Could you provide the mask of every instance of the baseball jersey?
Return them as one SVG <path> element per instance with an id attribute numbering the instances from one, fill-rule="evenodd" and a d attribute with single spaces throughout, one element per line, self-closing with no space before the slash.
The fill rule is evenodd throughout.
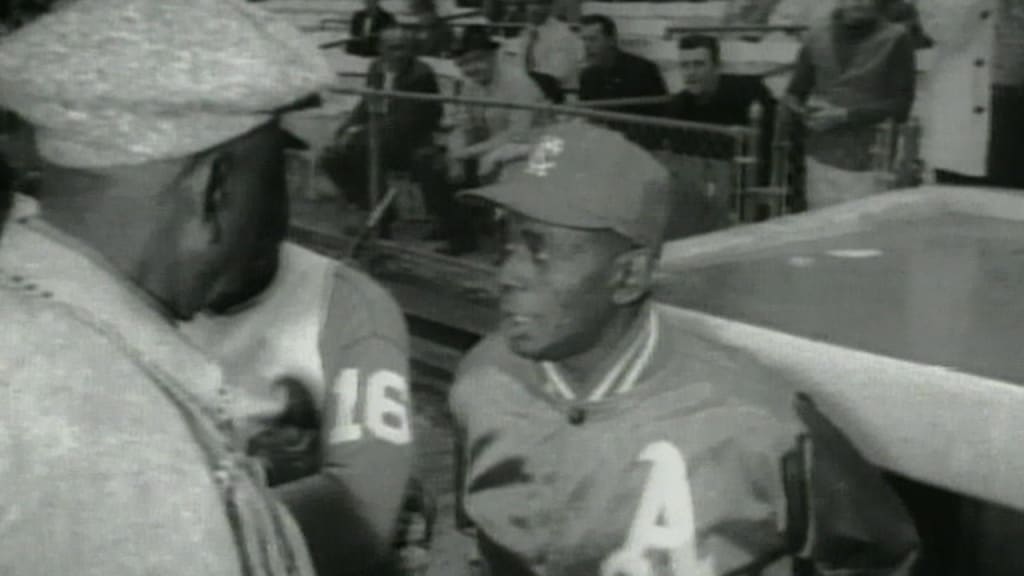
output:
<path id="1" fill-rule="evenodd" d="M 294 406 L 308 404 L 318 427 L 319 464 L 310 475 L 289 481 L 275 488 L 295 515 L 304 532 L 319 573 L 330 574 L 359 574 L 382 555 L 390 544 L 411 467 L 413 442 L 408 374 L 408 341 L 402 313 L 390 294 L 361 272 L 288 242 L 281 249 L 280 267 L 272 285 L 247 307 L 228 315 L 200 317 L 180 329 L 223 366 L 230 393 L 229 409 L 246 438 L 256 440 L 293 427 Z M 311 441 L 299 434 L 295 443 L 300 444 Z"/>
<path id="2" fill-rule="evenodd" d="M 787 381 L 737 352 L 708 340 L 652 306 L 635 341 L 586 398 L 576 398 L 555 364 L 533 362 L 513 355 L 499 335 L 487 338 L 465 359 L 450 398 L 461 445 L 461 510 L 477 530 L 481 553 L 493 575 L 582 576 L 706 576 L 732 574 L 793 574 L 794 565 L 810 563 L 824 574 L 897 574 L 908 568 L 916 549 L 916 534 L 902 506 L 875 470 L 863 462 L 835 429 L 805 404 L 795 404 Z"/>

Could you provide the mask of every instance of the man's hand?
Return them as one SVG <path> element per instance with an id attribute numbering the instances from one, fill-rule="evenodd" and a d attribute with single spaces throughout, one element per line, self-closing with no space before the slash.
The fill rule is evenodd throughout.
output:
<path id="1" fill-rule="evenodd" d="M 808 129 L 813 132 L 821 132 L 830 130 L 849 121 L 849 111 L 845 108 L 840 107 L 827 103 L 818 103 L 815 105 L 808 105 L 806 109 L 805 118 L 805 122 Z"/>
<path id="2" fill-rule="evenodd" d="M 357 134 L 365 128 L 359 125 L 352 125 L 339 130 L 335 136 L 335 140 L 333 144 L 334 147 L 340 150 L 346 148 Z"/>

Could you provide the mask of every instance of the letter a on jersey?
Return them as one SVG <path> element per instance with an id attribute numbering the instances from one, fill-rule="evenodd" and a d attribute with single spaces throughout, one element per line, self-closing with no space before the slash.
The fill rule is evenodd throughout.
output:
<path id="1" fill-rule="evenodd" d="M 602 566 L 601 576 L 714 576 L 715 572 L 710 561 L 699 557 L 696 546 L 696 534 L 692 498 L 686 463 L 678 449 L 667 441 L 649 444 L 641 453 L 637 460 L 650 463 L 650 470 L 628 535 L 622 547 L 606 559 Z M 667 562 L 657 562 L 657 556 L 667 558 Z"/>

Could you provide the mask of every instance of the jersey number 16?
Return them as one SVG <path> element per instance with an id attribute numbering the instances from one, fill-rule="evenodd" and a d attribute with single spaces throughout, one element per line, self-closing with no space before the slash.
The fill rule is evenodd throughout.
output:
<path id="1" fill-rule="evenodd" d="M 408 403 L 408 386 L 404 377 L 391 371 L 377 371 L 365 379 L 365 386 L 360 387 L 360 374 L 358 369 L 345 369 L 339 375 L 333 388 L 333 398 L 337 411 L 336 421 L 328 440 L 332 444 L 362 440 L 365 428 L 375 437 L 394 444 L 403 445 L 412 441 L 407 407 Z M 362 419 L 357 413 L 362 394 Z"/>

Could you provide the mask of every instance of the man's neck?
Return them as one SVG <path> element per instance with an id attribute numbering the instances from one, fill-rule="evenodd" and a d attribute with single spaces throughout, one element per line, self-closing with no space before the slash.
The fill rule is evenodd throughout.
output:
<path id="1" fill-rule="evenodd" d="M 604 68 L 612 68 L 618 60 L 620 53 L 619 47 L 612 47 L 600 56 L 597 63 L 598 66 Z"/>
<path id="2" fill-rule="evenodd" d="M 646 306 L 636 306 L 621 309 L 606 326 L 596 344 L 583 353 L 558 361 L 557 365 L 567 378 L 568 384 L 579 397 L 590 392 L 595 385 L 622 357 L 641 334 L 646 324 Z"/>

